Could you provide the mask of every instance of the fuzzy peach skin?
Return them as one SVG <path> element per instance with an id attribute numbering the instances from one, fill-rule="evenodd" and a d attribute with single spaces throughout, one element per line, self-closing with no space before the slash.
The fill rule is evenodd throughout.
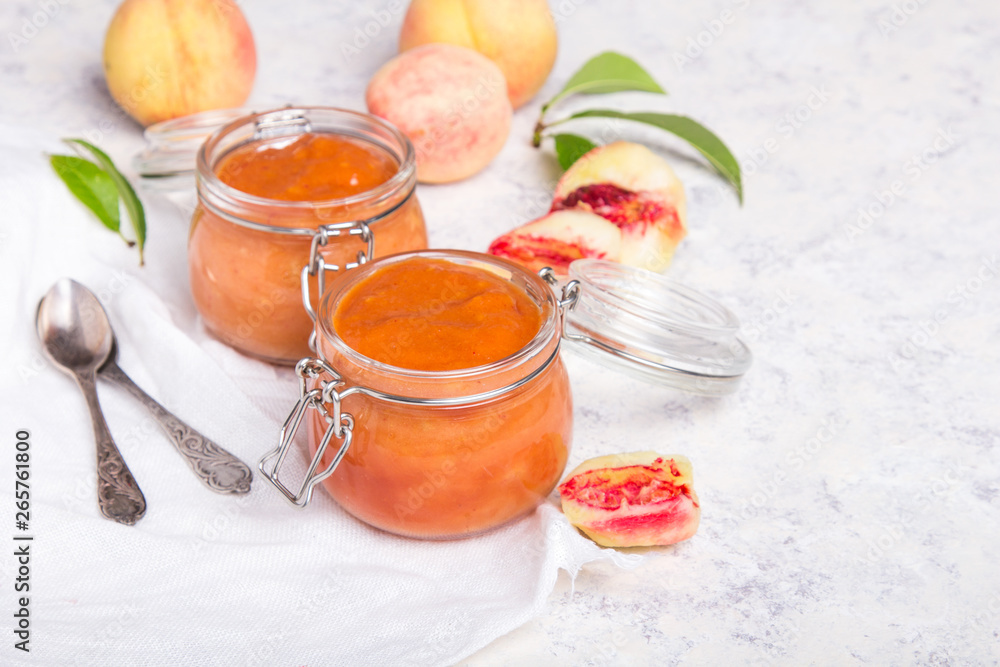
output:
<path id="1" fill-rule="evenodd" d="M 618 226 L 622 231 L 621 263 L 660 272 L 669 266 L 677 246 L 686 234 L 686 203 L 683 185 L 667 162 L 644 146 L 635 143 L 620 141 L 592 149 L 570 167 L 557 184 L 551 211 L 581 210 L 595 213 Z"/>
<path id="2" fill-rule="evenodd" d="M 425 183 L 444 183 L 464 179 L 483 169 L 501 150 L 510 130 L 512 109 L 506 94 L 506 82 L 500 69 L 486 57 L 470 49 L 449 44 L 429 44 L 406 51 L 395 57 L 376 72 L 367 89 L 366 102 L 370 112 L 394 124 L 411 139 L 416 151 L 417 179 Z"/>
<path id="3" fill-rule="evenodd" d="M 232 0 L 125 0 L 116 12 L 107 31 L 104 46 L 104 72 L 111 95 L 123 109 L 144 126 L 154 123 L 211 109 L 241 106 L 250 95 L 256 71 L 256 55 L 253 37 L 241 10 Z"/>
<path id="4" fill-rule="evenodd" d="M 564 210 L 554 212 L 521 226 L 495 239 L 488 248 L 488 253 L 516 262 L 535 272 L 544 267 L 551 267 L 559 279 L 567 277 L 569 264 L 580 258 L 593 258 L 620 261 L 622 231 L 614 224 L 595 214 L 580 210 Z"/>
<path id="5" fill-rule="evenodd" d="M 546 0 L 412 0 L 404 20 L 400 37 L 400 50 L 404 51 L 429 43 L 440 42 L 454 44 L 477 50 L 497 64 L 506 76 L 509 97 L 514 108 L 520 107 L 533 97 L 545 82 L 554 65 L 558 44 L 555 24 Z"/>
<path id="6" fill-rule="evenodd" d="M 693 487 L 693 471 L 689 458 L 678 455 L 664 456 L 651 451 L 597 457 L 586 461 L 572 471 L 558 488 L 562 501 L 562 508 L 569 521 L 600 545 L 616 547 L 656 546 L 673 544 L 690 538 L 696 533 L 700 520 L 700 503 Z"/>

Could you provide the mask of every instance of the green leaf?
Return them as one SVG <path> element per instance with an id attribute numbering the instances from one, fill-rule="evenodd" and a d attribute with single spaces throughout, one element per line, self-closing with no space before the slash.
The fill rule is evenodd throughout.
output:
<path id="1" fill-rule="evenodd" d="M 50 160 L 52 167 L 74 196 L 92 211 L 107 228 L 120 234 L 120 221 L 119 198 L 116 187 L 110 175 L 94 163 L 79 157 L 64 155 L 51 155 Z"/>
<path id="2" fill-rule="evenodd" d="M 565 120 L 580 118 L 595 117 L 617 118 L 649 124 L 670 132 L 685 140 L 706 157 L 716 170 L 730 182 L 736 189 L 741 205 L 743 201 L 743 194 L 741 174 L 739 163 L 721 139 L 708 129 L 693 119 L 683 116 L 650 112 L 622 112 L 604 109 L 582 111 L 572 115 Z"/>
<path id="3" fill-rule="evenodd" d="M 94 145 L 82 139 L 66 139 L 67 143 L 81 146 L 89 151 L 112 179 L 120 197 L 124 203 L 126 211 L 131 221 L 138 247 L 141 266 L 144 262 L 143 253 L 146 236 L 146 225 L 144 209 L 129 181 L 125 178 L 106 154 Z"/>
<path id="4" fill-rule="evenodd" d="M 557 134 L 553 136 L 555 143 L 556 154 L 561 167 L 566 170 L 581 157 L 592 149 L 597 146 L 587 138 L 572 134 Z"/>
<path id="5" fill-rule="evenodd" d="M 608 51 L 595 56 L 581 67 L 570 79 L 562 90 L 550 101 L 542 107 L 542 113 L 563 98 L 575 94 L 598 94 L 628 91 L 639 91 L 666 94 L 665 90 L 634 60 L 618 53 Z"/>

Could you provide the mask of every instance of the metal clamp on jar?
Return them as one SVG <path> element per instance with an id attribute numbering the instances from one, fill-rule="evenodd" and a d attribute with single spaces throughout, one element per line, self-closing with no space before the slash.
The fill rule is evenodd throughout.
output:
<path id="1" fill-rule="evenodd" d="M 570 281 L 561 289 L 549 269 L 535 275 L 517 265 L 489 255 L 448 250 L 405 253 L 376 260 L 338 276 L 322 300 L 315 322 L 316 357 L 302 359 L 296 367 L 301 386 L 299 399 L 282 429 L 278 446 L 260 460 L 259 470 L 293 505 L 307 505 L 316 484 L 322 482 L 342 507 L 367 523 L 398 534 L 426 538 L 462 537 L 489 530 L 530 512 L 551 492 L 564 470 L 572 438 L 572 403 L 568 378 L 559 355 L 562 340 L 600 362 L 635 374 L 640 378 L 708 396 L 733 392 L 752 361 L 749 349 L 737 336 L 738 321 L 725 307 L 658 274 L 599 260 L 579 260 L 570 267 Z M 415 260 L 441 261 L 496 276 L 527 295 L 541 312 L 541 326 L 528 344 L 514 354 L 491 364 L 447 371 L 421 371 L 393 366 L 364 356 L 345 343 L 332 324 L 337 306 L 348 291 L 382 268 Z M 296 491 L 278 479 L 303 418 L 307 421 L 312 458 Z"/>

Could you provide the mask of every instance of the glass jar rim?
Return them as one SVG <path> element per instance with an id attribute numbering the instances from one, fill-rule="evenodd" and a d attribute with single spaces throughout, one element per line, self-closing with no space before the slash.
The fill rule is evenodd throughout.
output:
<path id="1" fill-rule="evenodd" d="M 205 187 L 214 195 L 238 204 L 292 210 L 308 210 L 351 206 L 378 200 L 398 192 L 408 185 L 415 189 L 416 156 L 414 147 L 406 135 L 389 122 L 370 114 L 335 107 L 313 106 L 297 106 L 247 114 L 229 122 L 212 132 L 197 151 L 196 172 L 198 190 Z M 350 196 L 323 200 L 295 201 L 273 199 L 250 194 L 224 183 L 215 172 L 208 156 L 225 136 L 242 127 L 252 124 L 256 126 L 254 140 L 265 139 L 257 136 L 263 123 L 295 127 L 290 123 L 297 120 L 305 121 L 304 129 L 273 136 L 288 136 L 313 131 L 337 132 L 338 120 L 346 131 L 350 123 L 364 124 L 387 133 L 403 150 L 398 151 L 382 143 L 378 144 L 399 160 L 399 168 L 391 178 L 370 190 Z M 265 227 L 277 232 L 288 231 L 286 227 L 256 223 L 254 227 Z M 314 130 L 310 121 L 316 119 L 320 129 Z M 357 137 L 367 141 L 373 140 L 365 137 Z M 315 116 L 327 116 L 322 119 Z"/>
<path id="2" fill-rule="evenodd" d="M 444 249 L 430 249 L 404 252 L 382 257 L 346 272 L 330 285 L 321 299 L 316 319 L 320 335 L 340 354 L 353 364 L 398 378 L 424 380 L 470 380 L 509 370 L 536 358 L 556 338 L 558 347 L 560 313 L 555 295 L 549 286 L 536 274 L 506 259 L 471 251 Z M 502 359 L 483 365 L 444 371 L 429 371 L 404 368 L 372 359 L 351 348 L 336 332 L 332 323 L 338 297 L 377 269 L 394 263 L 407 261 L 419 257 L 450 261 L 461 265 L 478 267 L 504 277 L 512 278 L 516 276 L 533 286 L 533 290 L 525 290 L 529 296 L 538 295 L 544 318 L 539 329 L 530 341 L 518 351 Z"/>

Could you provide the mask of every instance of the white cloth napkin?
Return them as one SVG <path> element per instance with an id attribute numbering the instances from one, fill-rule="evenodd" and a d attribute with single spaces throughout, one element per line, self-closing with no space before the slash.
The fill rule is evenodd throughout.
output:
<path id="1" fill-rule="evenodd" d="M 3 647 L 3 664 L 60 665 L 449 665 L 539 614 L 561 568 L 575 574 L 585 562 L 604 558 L 629 567 L 639 558 L 599 548 L 573 530 L 554 504 L 546 504 L 525 519 L 480 537 L 446 543 L 403 539 L 374 530 L 347 515 L 321 490 L 304 512 L 291 507 L 258 474 L 251 493 L 243 499 L 217 495 L 203 487 L 140 405 L 118 388 L 101 383 L 99 391 L 110 429 L 148 501 L 148 514 L 133 528 L 106 521 L 97 509 L 93 436 L 84 401 L 72 381 L 44 359 L 33 328 L 37 302 L 57 278 L 69 275 L 98 293 L 118 335 L 121 366 L 136 382 L 182 418 L 254 467 L 261 455 L 274 446 L 280 424 L 297 397 L 293 373 L 242 357 L 206 334 L 189 296 L 186 264 L 187 212 L 164 197 L 144 193 L 149 229 L 146 267 L 137 266 L 137 255 L 93 218 L 54 175 L 43 152 L 67 152 L 55 138 L 0 127 L 0 198 L 4 213 L 0 228 L 0 347 L 3 357 L 0 473 L 5 522 L 0 532 L 3 592 L 0 637 L 12 645 L 14 557 L 13 442 L 19 428 L 31 432 L 30 603 L 30 654 Z"/>

